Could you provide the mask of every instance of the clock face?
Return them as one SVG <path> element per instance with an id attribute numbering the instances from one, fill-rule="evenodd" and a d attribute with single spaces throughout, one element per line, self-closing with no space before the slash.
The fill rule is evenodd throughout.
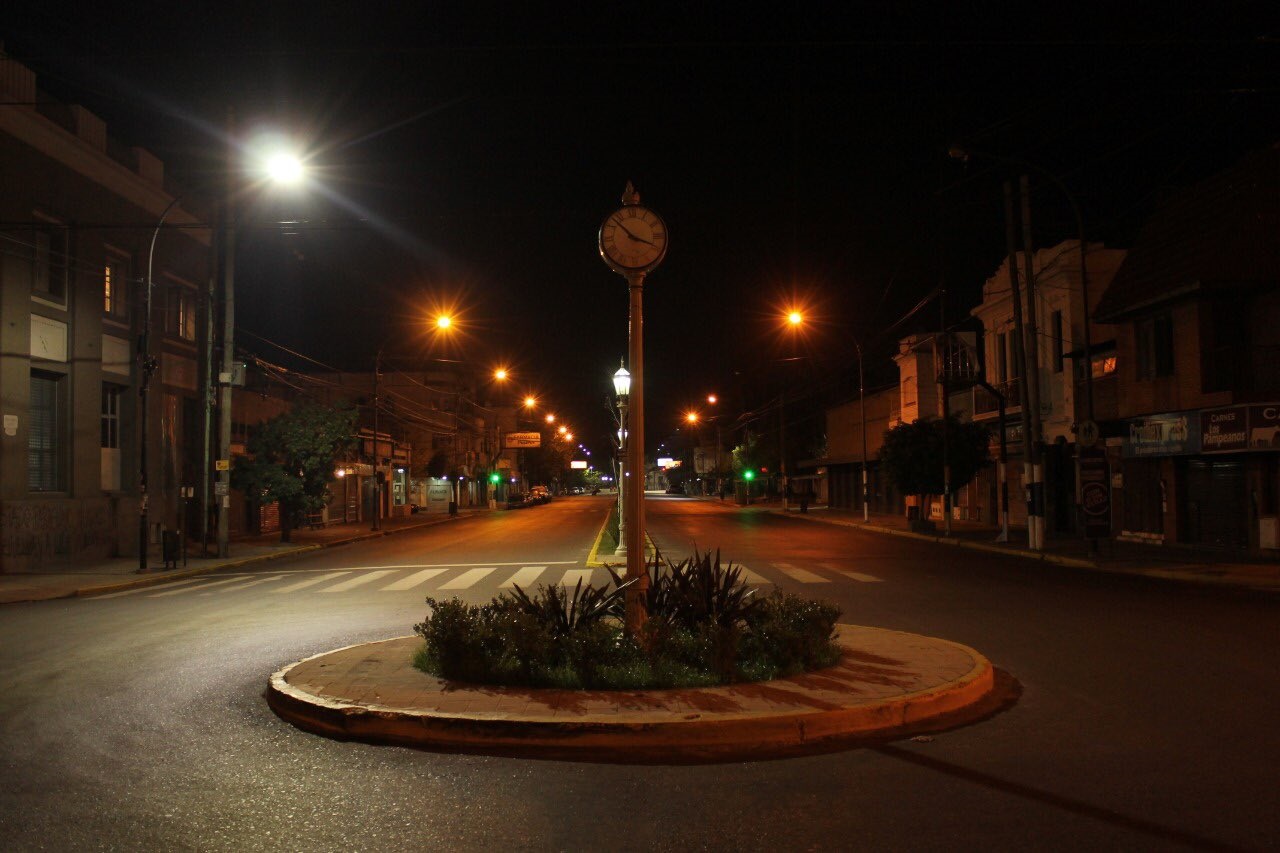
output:
<path id="1" fill-rule="evenodd" d="M 656 213 L 641 205 L 629 205 L 619 209 L 606 218 L 599 231 L 599 247 L 602 258 L 616 270 L 637 271 L 652 269 L 662 260 L 667 248 L 667 229 L 665 223 Z"/>

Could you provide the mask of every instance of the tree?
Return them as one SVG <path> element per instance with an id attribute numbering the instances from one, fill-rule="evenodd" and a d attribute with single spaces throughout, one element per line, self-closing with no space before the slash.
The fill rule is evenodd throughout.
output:
<path id="1" fill-rule="evenodd" d="M 942 494 L 944 490 L 943 445 L 943 421 L 939 419 L 924 419 L 911 423 L 904 423 L 886 432 L 879 456 L 887 476 L 902 492 L 921 496 Z M 989 464 L 989 433 L 984 425 L 960 421 L 953 416 L 946 421 L 947 461 L 951 470 L 950 485 L 953 492 L 972 481 L 979 470 Z"/>
<path id="2" fill-rule="evenodd" d="M 334 465 L 337 456 L 353 446 L 357 413 L 354 408 L 337 409 L 315 404 L 304 404 L 261 424 L 247 442 L 247 455 L 236 457 L 232 478 L 233 485 L 256 503 L 280 503 L 281 541 L 289 542 L 291 530 L 304 514 L 321 511 L 328 500 L 328 484 L 335 478 Z"/>

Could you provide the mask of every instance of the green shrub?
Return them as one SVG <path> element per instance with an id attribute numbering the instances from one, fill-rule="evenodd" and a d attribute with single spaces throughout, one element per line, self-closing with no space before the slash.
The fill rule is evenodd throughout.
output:
<path id="1" fill-rule="evenodd" d="M 439 677 L 468 682 L 581 689 L 631 689 L 706 686 L 743 681 L 760 681 L 836 664 L 840 653 L 834 641 L 834 626 L 841 613 L 837 606 L 778 592 L 760 599 L 741 580 L 742 571 L 708 552 L 674 564 L 657 556 L 650 567 L 650 618 L 638 639 L 627 636 L 621 626 L 627 584 L 614 574 L 615 585 L 596 588 L 579 582 L 571 594 L 561 586 L 541 587 L 532 596 L 518 588 L 483 605 L 471 605 L 456 599 L 442 602 L 427 598 L 430 616 L 413 628 L 426 642 L 414 659 L 415 666 Z"/>

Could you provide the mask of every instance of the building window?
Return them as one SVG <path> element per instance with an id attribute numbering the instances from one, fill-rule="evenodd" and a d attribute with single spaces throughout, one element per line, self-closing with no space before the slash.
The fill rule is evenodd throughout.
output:
<path id="1" fill-rule="evenodd" d="M 67 284 L 69 245 L 69 228 L 53 225 L 36 230 L 33 235 L 34 262 L 33 275 L 33 294 L 58 301 L 64 301 L 67 289 Z"/>
<path id="2" fill-rule="evenodd" d="M 1115 352 L 1105 354 L 1096 354 L 1091 357 L 1091 374 L 1093 378 L 1100 378 L 1114 374 L 1117 368 L 1117 360 Z"/>
<path id="3" fill-rule="evenodd" d="M 29 431 L 28 438 L 28 489 L 36 492 L 64 490 L 65 420 L 63 397 L 63 376 L 33 371 L 30 380 Z"/>
<path id="4" fill-rule="evenodd" d="M 171 334 L 189 341 L 194 341 L 196 337 L 196 327 L 195 294 L 183 287 L 175 287 L 170 289 L 169 298 L 169 330 Z"/>
<path id="5" fill-rule="evenodd" d="M 1063 316 L 1061 311 L 1053 311 L 1051 319 L 1053 371 L 1060 374 L 1063 370 L 1064 351 L 1063 328 Z"/>
<path id="6" fill-rule="evenodd" d="M 127 261 L 117 258 L 112 258 L 104 263 L 103 274 L 104 313 L 112 318 L 123 319 L 127 317 L 129 294 L 128 266 Z"/>
<path id="7" fill-rule="evenodd" d="M 105 383 L 102 388 L 101 409 L 101 447 L 105 449 L 120 449 L 120 404 L 123 390 L 121 386 Z"/>
<path id="8" fill-rule="evenodd" d="M 997 382 L 1003 382 L 1009 378 L 1008 368 L 1007 333 L 999 333 L 997 336 L 996 346 L 997 354 Z"/>
<path id="9" fill-rule="evenodd" d="M 102 384 L 100 429 L 101 459 L 102 470 L 101 484 L 103 491 L 120 491 L 122 486 L 122 463 L 120 430 L 121 414 L 121 404 L 125 390 L 123 386 L 106 383 Z"/>
<path id="10" fill-rule="evenodd" d="M 1171 313 L 1164 312 L 1137 320 L 1135 324 L 1135 367 L 1137 379 L 1147 379 L 1169 376 L 1173 373 L 1173 351 L 1172 318 Z"/>

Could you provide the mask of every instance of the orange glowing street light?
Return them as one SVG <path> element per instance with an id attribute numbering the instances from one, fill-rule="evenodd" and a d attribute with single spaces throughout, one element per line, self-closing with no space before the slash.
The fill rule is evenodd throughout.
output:
<path id="1" fill-rule="evenodd" d="M 804 318 L 801 312 L 797 310 L 791 310 L 787 316 L 787 323 L 793 327 L 801 325 L 804 320 Z"/>
<path id="2" fill-rule="evenodd" d="M 566 441 L 571 442 L 573 441 L 574 437 L 575 436 L 571 433 L 566 433 L 565 438 Z"/>
<path id="3" fill-rule="evenodd" d="M 530 409 L 534 408 L 537 402 L 536 398 L 532 396 L 526 396 L 524 399 L 524 407 Z"/>
<path id="4" fill-rule="evenodd" d="M 559 434 L 563 435 L 567 434 L 568 430 L 567 426 L 561 425 L 558 430 Z"/>
<path id="5" fill-rule="evenodd" d="M 499 367 L 495 370 L 493 376 L 496 381 L 505 381 L 509 375 L 507 369 Z"/>
<path id="6" fill-rule="evenodd" d="M 548 413 L 545 417 L 546 423 L 550 424 L 555 422 L 556 416 L 552 413 Z"/>
<path id="7" fill-rule="evenodd" d="M 706 399 L 708 404 L 715 405 L 718 401 L 718 397 L 714 394 L 709 394 Z"/>
<path id="8" fill-rule="evenodd" d="M 437 316 L 435 322 L 437 328 L 441 330 L 448 330 L 452 325 L 452 319 L 449 315 L 443 314 Z"/>
<path id="9" fill-rule="evenodd" d="M 695 424 L 699 421 L 699 417 L 698 413 L 694 412 L 688 412 L 685 416 L 686 421 L 691 424 Z"/>

